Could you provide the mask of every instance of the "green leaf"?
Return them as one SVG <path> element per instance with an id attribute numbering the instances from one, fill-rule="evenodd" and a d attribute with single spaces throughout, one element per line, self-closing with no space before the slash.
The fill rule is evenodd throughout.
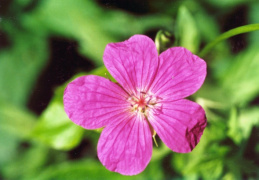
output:
<path id="1" fill-rule="evenodd" d="M 173 158 L 172 159 L 172 165 L 176 170 L 178 173 L 183 174 L 181 175 L 187 178 L 187 179 L 192 176 L 195 175 L 199 177 L 203 177 L 205 179 L 217 179 L 222 175 L 224 166 L 224 157 L 229 148 L 223 147 L 224 146 L 221 147 L 217 145 L 215 146 L 207 147 L 205 151 L 201 152 L 202 151 L 194 151 L 190 153 L 186 154 L 174 154 Z"/>
<path id="2" fill-rule="evenodd" d="M 239 145 L 239 153 L 242 154 L 243 154 L 247 145 L 249 137 L 251 137 L 252 129 L 255 127 L 259 127 L 259 107 L 249 107 L 251 108 L 241 109 L 239 113 L 238 114 L 236 109 L 232 109 L 232 110 L 229 122 L 228 123 L 229 125 L 228 136 L 233 139 L 234 142 Z"/>
<path id="3" fill-rule="evenodd" d="M 40 174 L 39 174 L 34 178 L 37 180 L 53 179 L 58 180 L 68 180 L 75 179 L 79 180 L 88 179 L 106 179 L 113 178 L 115 179 L 124 178 L 118 174 L 109 171 L 104 168 L 101 164 L 96 161 L 92 160 L 86 160 L 84 161 L 79 161 L 64 163 L 56 165 L 53 165 L 45 170 Z"/>
<path id="4" fill-rule="evenodd" d="M 153 150 L 151 162 L 154 163 L 158 162 L 159 161 L 165 157 L 167 155 L 173 151 L 170 149 L 162 142 L 160 146 L 158 147 L 153 147 Z"/>
<path id="5" fill-rule="evenodd" d="M 219 36 L 214 40 L 205 46 L 199 54 L 199 56 L 204 57 L 215 45 L 224 40 L 239 34 L 241 34 L 254 31 L 259 30 L 259 24 L 251 24 L 249 25 L 241 26 L 230 30 L 224 33 Z"/>
<path id="6" fill-rule="evenodd" d="M 12 133 L 4 131 L 1 128 L 0 131 L 0 172 L 2 172 L 2 170 L 6 165 L 9 162 L 15 161 L 15 155 L 17 150 L 19 146 L 18 145 L 20 141 L 20 140 L 17 136 Z"/>
<path id="7" fill-rule="evenodd" d="M 19 147 L 19 151 L 14 155 L 15 160 L 12 161 L 5 164 L 5 165 L 2 169 L 1 167 L 2 173 L 6 179 L 22 179 L 26 180 L 29 179 L 33 179 L 34 176 L 38 175 L 38 171 L 43 167 L 46 162 L 48 158 L 47 156 L 48 156 L 49 149 L 41 145 L 37 144 L 33 143 L 35 144 L 30 144 L 30 148 L 25 148 Z M 16 170 L 20 169 L 19 170 L 19 171 Z"/>
<path id="8" fill-rule="evenodd" d="M 241 111 L 240 115 L 238 119 L 239 123 L 239 127 L 241 130 L 242 135 L 243 139 L 248 139 L 249 135 L 250 136 L 253 126 L 255 126 L 259 127 L 259 107 L 251 107 L 251 108 Z"/>
<path id="9" fill-rule="evenodd" d="M 89 160 L 78 161 L 68 162 L 51 166 L 44 170 L 33 179 L 38 180 L 52 179 L 59 180 L 68 180 L 75 179 L 79 180 L 92 179 L 97 179 L 128 180 L 133 178 L 133 177 L 129 176 L 124 176 L 114 172 L 112 172 L 106 169 L 101 163 L 91 159 L 87 159 Z M 151 179 L 149 180 L 163 179 L 163 175 L 161 172 L 161 168 L 159 164 L 155 164 L 151 165 L 151 163 L 142 173 L 135 176 L 134 179 Z"/>
<path id="10" fill-rule="evenodd" d="M 68 150 L 78 145 L 82 138 L 84 129 L 76 125 L 69 119 L 64 110 L 63 104 L 60 102 L 56 101 L 52 101 L 46 109 L 42 114 L 39 119 L 39 121 L 32 134 L 32 136 L 53 148 L 63 150 Z"/>
<path id="11" fill-rule="evenodd" d="M 201 38 L 206 42 L 209 42 L 213 40 L 219 35 L 220 35 L 219 25 L 216 23 L 216 19 L 205 11 L 204 9 L 200 8 L 199 8 L 197 12 L 195 12 L 194 16 L 197 27 L 199 30 Z"/>
<path id="12" fill-rule="evenodd" d="M 256 172 L 258 172 L 258 167 L 253 161 L 243 158 L 245 157 L 234 155 L 235 156 L 227 157 L 225 160 L 225 168 L 227 171 L 226 175 L 222 178 L 228 180 L 227 178 L 235 180 L 238 179 L 243 179 L 244 175 L 251 176 L 251 175 L 255 175 Z"/>
<path id="13" fill-rule="evenodd" d="M 230 97 L 231 103 L 236 104 L 240 106 L 244 106 L 245 105 L 255 98 L 259 93 L 259 63 L 258 59 L 259 57 L 258 46 L 254 45 L 256 46 L 252 46 L 244 51 L 240 53 L 232 60 L 233 62 L 223 77 L 222 75 L 222 85 L 226 94 Z"/>
<path id="14" fill-rule="evenodd" d="M 178 45 L 181 46 L 182 46 L 190 50 L 191 52 L 196 53 L 198 50 L 200 42 L 200 36 L 197 28 L 196 23 L 193 17 L 186 7 L 185 6 L 181 6 L 178 13 L 176 23 L 176 34 L 178 41 Z"/>
<path id="15" fill-rule="evenodd" d="M 36 10 L 32 14 L 23 16 L 25 22 L 27 26 L 31 28 L 35 28 L 40 27 L 48 33 L 58 35 L 64 36 L 68 38 L 72 38 L 78 40 L 79 44 L 79 51 L 84 55 L 93 60 L 98 65 L 103 65 L 102 58 L 105 46 L 110 42 L 114 42 L 117 40 L 106 33 L 102 27 L 99 23 L 101 10 L 93 1 L 88 1 L 80 0 L 76 1 L 70 0 L 46 0 L 42 3 L 40 3 Z"/>
<path id="16" fill-rule="evenodd" d="M 216 17 L 212 16 L 205 10 L 201 7 L 200 7 L 196 9 L 194 14 L 193 14 L 200 36 L 201 41 L 206 44 L 212 41 L 220 35 L 220 28 L 218 23 L 217 22 Z M 218 44 L 213 51 L 213 55 L 212 52 L 210 58 L 216 61 L 218 61 L 222 59 L 222 57 L 226 57 L 230 52 L 227 42 L 223 42 L 223 43 Z M 211 62 L 208 62 L 208 66 L 211 66 L 213 62 L 209 61 Z M 213 66 L 212 70 L 216 69 Z M 216 70 L 216 73 L 218 73 L 218 70 Z"/>
<path id="17" fill-rule="evenodd" d="M 0 127 L 0 131 L 10 133 L 20 138 L 27 138 L 34 127 L 36 121 L 36 117 L 30 112 L 27 109 L 18 107 L 0 100 L 0 122 L 1 126 Z"/>
<path id="18" fill-rule="evenodd" d="M 194 151 L 190 153 L 183 159 L 181 160 L 186 163 L 182 163 L 182 172 L 184 176 L 193 175 L 191 174 L 196 174 L 204 178 L 205 179 L 217 179 L 222 175 L 224 167 L 224 162 L 227 154 L 230 150 L 230 148 L 226 146 L 220 145 L 218 143 L 214 143 L 212 144 L 207 144 L 206 148 L 202 151 L 198 151 L 194 149 Z M 181 155 L 179 156 L 183 156 L 185 155 Z M 182 159 L 178 159 L 178 161 L 180 160 Z"/>
<path id="19" fill-rule="evenodd" d="M 28 27 L 33 28 L 42 27 L 37 31 L 43 31 L 40 29 L 44 29 L 49 33 L 64 36 L 75 39 L 79 42 L 79 52 L 94 61 L 98 66 L 103 65 L 103 60 L 102 58 L 105 47 L 108 43 L 115 42 L 126 39 L 133 34 L 140 34 L 151 28 L 162 27 L 166 25 L 168 28 L 171 24 L 171 18 L 164 16 L 145 16 L 141 18 L 137 18 L 137 17 L 122 11 L 110 11 L 100 6 L 94 1 L 76 0 L 78 1 L 70 0 L 46 0 L 42 3 L 40 3 L 36 10 L 32 14 L 23 16 L 25 22 Z"/>
<path id="20" fill-rule="evenodd" d="M 14 0 L 16 1 L 12 1 L 12 8 L 14 8 L 14 10 L 23 10 L 21 9 L 26 8 L 27 5 L 27 8 L 30 4 L 31 2 L 32 4 L 32 0 Z"/>
<path id="21" fill-rule="evenodd" d="M 46 60 L 48 56 L 47 45 L 46 41 L 43 37 L 39 36 L 32 36 L 30 32 L 26 31 L 20 31 L 10 23 L 8 21 L 4 21 L 3 24 L 4 29 L 8 32 L 11 41 L 13 45 L 7 48 L 0 51 L 0 88 L 1 90 L 0 95 L 0 99 L 4 100 L 9 103 L 23 107 L 27 102 L 28 98 L 30 95 L 33 86 L 36 81 L 38 76 L 45 64 Z"/>
<path id="22" fill-rule="evenodd" d="M 236 144 L 240 144 L 242 140 L 242 136 L 241 136 L 239 124 L 238 120 L 238 116 L 237 109 L 233 107 L 230 112 L 230 119 L 228 121 L 228 131 L 227 133 L 229 137 L 231 137 Z"/>

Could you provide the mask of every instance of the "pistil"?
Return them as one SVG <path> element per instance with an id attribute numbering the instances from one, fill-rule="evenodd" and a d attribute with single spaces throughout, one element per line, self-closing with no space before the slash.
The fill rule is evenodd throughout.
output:
<path id="1" fill-rule="evenodd" d="M 143 115 L 147 121 L 149 125 L 152 136 L 153 139 L 156 146 L 158 147 L 157 140 L 156 142 L 155 135 L 156 137 L 156 132 L 151 125 L 148 119 L 149 117 L 149 112 L 151 109 L 155 109 L 156 103 L 157 105 L 158 98 L 153 95 L 150 95 L 144 92 L 140 92 L 138 97 L 137 97 L 133 95 L 128 98 L 128 100 L 130 104 L 131 111 L 137 113 L 141 113 L 138 115 Z"/>

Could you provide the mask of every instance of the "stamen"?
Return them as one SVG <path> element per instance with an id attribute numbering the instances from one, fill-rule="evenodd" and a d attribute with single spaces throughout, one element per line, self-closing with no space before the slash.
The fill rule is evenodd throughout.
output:
<path id="1" fill-rule="evenodd" d="M 156 137 L 156 132 L 148 120 L 149 127 L 151 131 L 153 140 L 156 146 L 157 148 L 158 146 L 158 144 L 155 137 Z"/>
<path id="2" fill-rule="evenodd" d="M 152 94 L 147 93 L 143 91 L 139 91 L 139 93 L 137 95 L 133 94 L 128 97 L 128 99 L 127 99 L 130 104 L 130 109 L 132 112 L 139 113 L 145 116 L 148 116 L 151 109 L 156 108 L 158 101 L 157 103 L 158 98 Z"/>
<path id="3" fill-rule="evenodd" d="M 105 73 L 105 77 L 110 81 L 112 80 L 108 77 L 107 73 Z"/>
<path id="4" fill-rule="evenodd" d="M 156 146 L 157 148 L 158 146 L 157 142 L 155 138 L 156 134 L 155 134 L 151 137 L 153 137 L 154 142 Z"/>

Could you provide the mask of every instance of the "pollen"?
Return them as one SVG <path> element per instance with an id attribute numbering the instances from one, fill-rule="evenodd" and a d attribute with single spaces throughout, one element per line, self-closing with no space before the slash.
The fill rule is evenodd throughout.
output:
<path id="1" fill-rule="evenodd" d="M 148 116 L 148 113 L 150 109 L 154 108 L 154 107 L 157 103 L 157 98 L 153 95 L 143 92 L 141 92 L 137 95 L 139 96 L 133 95 L 131 95 L 128 99 L 129 104 L 130 102 L 130 108 L 131 112 L 134 112 L 142 114 L 145 116 Z"/>

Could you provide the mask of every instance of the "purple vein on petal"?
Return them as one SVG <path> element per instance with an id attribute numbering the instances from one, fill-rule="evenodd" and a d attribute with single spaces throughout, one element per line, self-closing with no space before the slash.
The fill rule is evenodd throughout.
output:
<path id="1" fill-rule="evenodd" d="M 179 138 L 176 138 L 180 136 L 181 137 L 182 137 L 180 132 L 177 130 L 176 130 L 174 126 L 170 126 L 169 124 L 164 121 L 164 119 L 160 118 L 161 121 L 158 122 L 160 123 L 156 123 L 156 127 L 160 127 L 158 131 L 158 128 L 156 131 L 159 137 L 163 140 L 163 137 L 166 137 L 166 139 L 173 139 L 175 144 L 177 145 L 178 144 L 182 144 L 180 140 L 179 142 Z M 169 129 L 171 128 L 179 135 L 175 136 L 174 134 L 174 137 Z M 160 134 L 162 135 L 164 136 L 160 136 Z"/>
<path id="2" fill-rule="evenodd" d="M 131 87 L 128 88 L 131 88 L 127 90 L 131 90 L 135 91 L 136 83 L 135 85 L 136 80 L 131 79 L 134 78 L 130 75 L 129 75 L 128 71 L 124 71 L 126 72 L 128 77 L 131 84 Z M 124 68 L 124 69 L 128 69 L 123 65 L 125 64 L 121 62 L 121 63 Z M 119 55 L 121 59 L 121 55 L 119 53 Z M 126 82 L 128 82 L 127 80 Z"/>
<path id="3" fill-rule="evenodd" d="M 161 88 L 160 83 L 164 81 L 161 79 L 165 77 L 162 75 L 165 74 L 170 70 L 172 69 L 169 67 L 167 67 L 165 72 L 163 72 L 163 74 L 162 73 L 158 79 L 154 79 L 156 80 L 154 85 L 153 83 L 152 86 L 152 87 L 156 87 L 159 83 L 159 85 Z M 158 71 L 160 71 L 165 68 L 162 68 L 166 66 L 163 66 L 166 60 L 164 59 L 166 59 L 164 56 L 163 61 L 161 61 L 161 60 L 159 55 L 159 62 Z M 182 58 L 183 54 L 180 58 L 179 56 L 178 59 Z M 162 64 L 160 63 L 162 62 Z M 169 61 L 168 63 L 170 63 Z M 158 89 L 160 89 L 159 87 Z"/>
<path id="4" fill-rule="evenodd" d="M 111 111 L 104 114 L 101 114 L 97 116 L 92 117 L 88 117 L 89 121 L 90 119 L 94 119 L 99 118 L 103 116 L 107 116 L 109 114 L 114 114 L 110 117 L 108 117 L 105 119 L 103 120 L 106 120 L 118 117 L 120 115 L 125 114 L 126 111 L 116 110 L 112 111 Z M 118 112 L 116 115 L 115 112 Z"/>
<path id="5" fill-rule="evenodd" d="M 118 91 L 114 91 L 115 90 L 109 89 L 106 86 L 98 85 L 99 87 L 102 87 L 108 90 L 109 91 L 113 92 L 114 94 L 116 94 L 125 98 L 127 93 L 127 91 L 126 91 L 122 88 L 122 90 L 124 90 L 125 93 L 125 95 L 118 93 Z M 96 84 L 96 83 L 91 83 L 91 82 L 87 83 L 89 86 L 90 84 Z M 92 92 L 96 92 L 96 91 L 92 91 Z M 89 91 L 88 92 L 89 92 Z M 90 91 L 91 92 L 91 91 Z M 112 97 L 112 96 L 111 96 Z M 115 98 L 115 97 L 114 97 Z"/>
<path id="6" fill-rule="evenodd" d="M 135 135 L 135 133 L 131 133 L 134 128 L 133 128 L 136 122 L 136 120 L 134 120 L 130 119 L 127 123 L 129 123 L 129 121 L 133 121 L 132 126 L 130 123 L 131 126 L 129 128 L 129 132 L 127 136 L 126 141 L 124 142 L 125 144 L 123 152 L 124 151 L 125 151 L 126 146 L 129 139 L 129 136 L 133 134 Z M 122 152 L 121 157 L 123 154 Z M 135 148 L 135 150 L 136 150 L 136 149 Z"/>

